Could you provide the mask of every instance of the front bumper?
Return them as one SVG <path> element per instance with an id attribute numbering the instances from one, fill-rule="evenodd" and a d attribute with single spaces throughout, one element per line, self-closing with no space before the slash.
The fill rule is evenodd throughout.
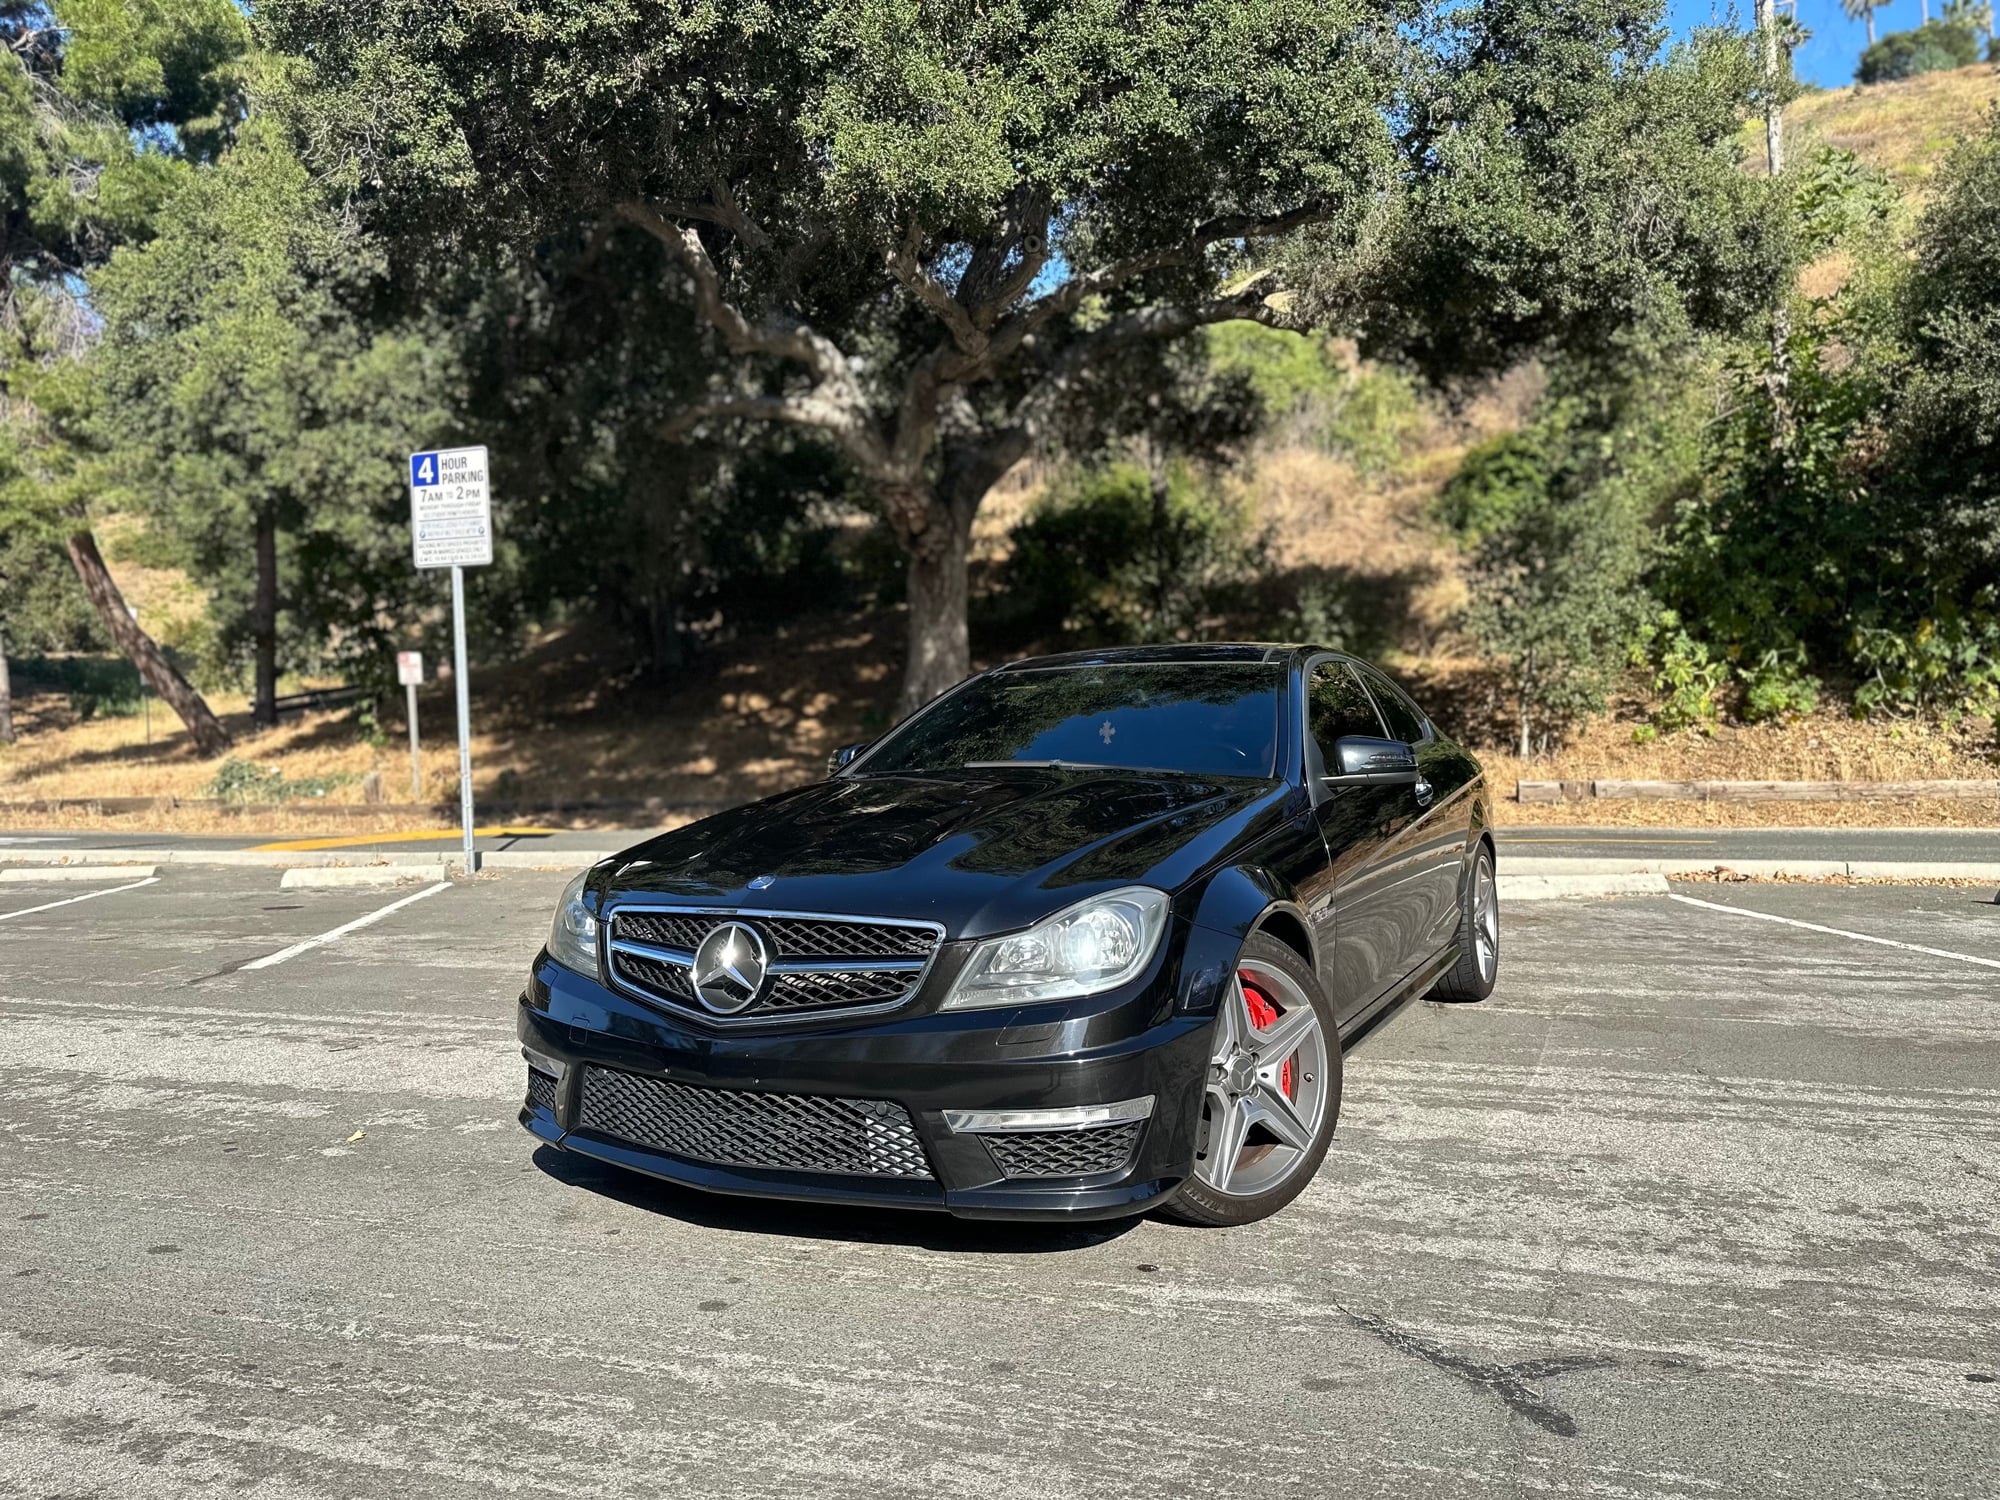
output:
<path id="1" fill-rule="evenodd" d="M 1191 1165 L 1212 1016 L 1179 1003 L 1181 962 L 1162 962 L 1134 985 L 1083 1001 L 980 1012 L 911 1014 L 776 1033 L 703 1028 L 664 1014 L 541 956 L 519 1005 L 517 1028 L 525 1049 L 558 1068 L 557 1082 L 538 1079 L 519 1120 L 532 1134 L 562 1149 L 706 1191 L 810 1201 L 936 1209 L 971 1218 L 1108 1218 L 1143 1213 L 1175 1190 Z M 735 1165 L 665 1151 L 585 1122 L 583 1095 L 586 1067 L 703 1090 L 893 1103 L 907 1111 L 923 1156 L 922 1176 L 886 1176 Z M 1079 1176 L 1010 1176 L 1001 1163 L 1021 1163 L 966 1126 L 965 1112 L 1069 1109 L 1152 1098 L 1123 1167 Z"/>

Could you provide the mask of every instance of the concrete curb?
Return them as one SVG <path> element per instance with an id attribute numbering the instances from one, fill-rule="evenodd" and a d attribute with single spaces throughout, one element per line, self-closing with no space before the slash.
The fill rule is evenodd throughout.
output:
<path id="1" fill-rule="evenodd" d="M 140 862 L 173 865 L 291 869 L 296 868 L 368 868 L 404 866 L 433 867 L 441 863 L 456 871 L 463 863 L 457 852 L 442 858 L 435 850 L 402 853 L 375 850 L 285 851 L 148 848 L 36 850 L 0 847 L 0 864 L 28 864 L 46 867 L 124 865 Z"/>
<path id="2" fill-rule="evenodd" d="M 150 864 L 91 865 L 87 866 L 62 866 L 19 869 L 0 869 L 0 882 L 28 883 L 65 882 L 84 882 L 109 883 L 121 880 L 150 878 L 156 874 L 156 866 Z"/>
<path id="3" fill-rule="evenodd" d="M 1577 873 L 1525 874 L 1503 873 L 1498 876 L 1498 894 L 1503 903 L 1552 899 L 1602 897 L 1622 895 L 1664 895 L 1670 890 L 1664 877 L 1656 873 Z"/>
<path id="4" fill-rule="evenodd" d="M 581 869 L 612 857 L 618 851 L 607 849 L 601 850 L 523 849 L 490 852 L 481 855 L 481 869 L 497 870 L 502 869 L 567 870 Z"/>
<path id="5" fill-rule="evenodd" d="M 1972 861 L 1877 861 L 1725 859 L 1679 856 L 1664 858 L 1628 859 L 1593 857 L 1503 857 L 1499 867 L 1504 876 L 1656 874 L 1668 877 L 1708 877 L 1719 869 L 1754 879 L 1959 879 L 2000 882 L 2000 862 Z"/>
<path id="6" fill-rule="evenodd" d="M 362 867 L 302 867 L 285 870 L 280 881 L 280 889 L 378 888 L 419 881 L 436 883 L 447 879 L 446 866 L 439 861 L 426 864 L 397 864 Z"/>

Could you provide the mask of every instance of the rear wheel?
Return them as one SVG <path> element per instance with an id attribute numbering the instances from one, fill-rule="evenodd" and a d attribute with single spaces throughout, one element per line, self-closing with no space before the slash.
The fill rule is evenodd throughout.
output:
<path id="1" fill-rule="evenodd" d="M 1499 958 L 1499 908 L 1494 861 L 1490 847 L 1480 844 L 1460 902 L 1459 957 L 1454 966 L 1434 985 L 1429 998 L 1450 1002 L 1478 1002 L 1488 997 L 1496 986 Z"/>
<path id="2" fill-rule="evenodd" d="M 1233 979 L 1219 1007 L 1210 1064 L 1207 1070 L 1194 1169 L 1166 1211 L 1185 1222 L 1208 1226 L 1245 1224 L 1267 1217 L 1290 1203 L 1313 1177 L 1327 1152 L 1340 1104 L 1342 1065 L 1336 1020 L 1309 965 L 1289 946 L 1260 933 L 1247 939 Z"/>

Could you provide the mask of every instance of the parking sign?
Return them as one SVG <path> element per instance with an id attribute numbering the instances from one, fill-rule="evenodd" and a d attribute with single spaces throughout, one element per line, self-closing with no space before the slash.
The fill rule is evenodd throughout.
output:
<path id="1" fill-rule="evenodd" d="M 489 565 L 493 560 L 487 449 L 483 446 L 415 453 L 410 458 L 411 525 L 414 563 L 418 569 Z"/>
<path id="2" fill-rule="evenodd" d="M 421 651 L 403 651 L 396 654 L 399 685 L 411 686 L 421 685 L 424 679 L 423 658 Z"/>

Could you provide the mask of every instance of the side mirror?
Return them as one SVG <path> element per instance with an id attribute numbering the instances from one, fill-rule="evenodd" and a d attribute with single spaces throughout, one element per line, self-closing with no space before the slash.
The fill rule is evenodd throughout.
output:
<path id="1" fill-rule="evenodd" d="M 830 776 L 840 771 L 858 757 L 862 751 L 866 750 L 872 742 L 857 742 L 839 747 L 830 755 L 828 763 L 828 772 Z"/>
<path id="2" fill-rule="evenodd" d="M 1347 784 L 1413 784 L 1420 779 L 1414 748 L 1405 742 L 1365 736 L 1345 736 L 1335 742 L 1326 781 Z"/>

